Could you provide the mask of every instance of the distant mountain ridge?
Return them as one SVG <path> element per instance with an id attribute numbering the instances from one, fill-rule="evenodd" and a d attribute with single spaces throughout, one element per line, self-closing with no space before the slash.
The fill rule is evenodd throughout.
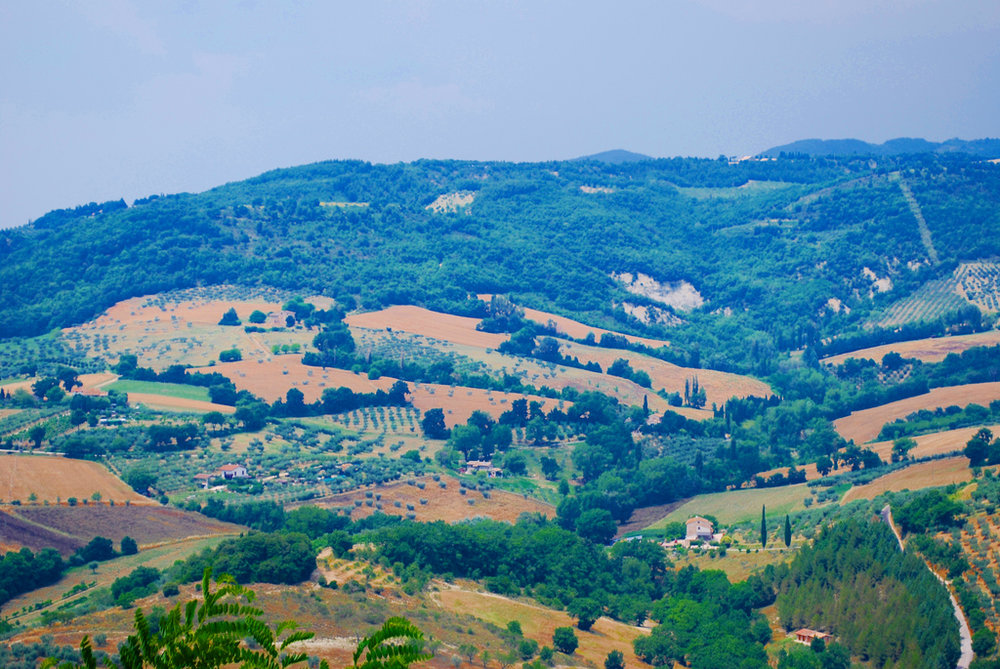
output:
<path id="1" fill-rule="evenodd" d="M 654 157 L 621 149 L 616 149 L 580 157 L 573 160 L 578 161 L 586 161 L 590 160 L 603 162 L 611 164 L 616 164 L 634 162 L 638 162 L 655 159 Z"/>
<path id="2" fill-rule="evenodd" d="M 881 156 L 926 153 L 963 153 L 986 158 L 1000 158 L 1000 139 L 990 138 L 967 140 L 955 138 L 940 142 L 934 142 L 921 138 L 896 138 L 880 144 L 875 144 L 856 139 L 836 139 L 832 140 L 814 139 L 806 139 L 768 149 L 758 154 L 763 157 L 777 157 L 781 154 L 803 154 L 813 156 L 831 156 L 872 155 Z"/>

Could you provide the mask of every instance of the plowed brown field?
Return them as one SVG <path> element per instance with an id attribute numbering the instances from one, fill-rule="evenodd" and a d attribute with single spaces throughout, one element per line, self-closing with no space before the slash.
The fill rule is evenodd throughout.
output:
<path id="1" fill-rule="evenodd" d="M 854 412 L 847 416 L 834 421 L 835 429 L 846 439 L 852 439 L 859 445 L 875 438 L 885 424 L 908 415 L 922 409 L 932 410 L 936 408 L 955 405 L 963 407 L 972 403 L 987 405 L 993 400 L 1000 399 L 1000 382 L 994 382 L 935 388 L 928 393 L 864 410 Z"/>

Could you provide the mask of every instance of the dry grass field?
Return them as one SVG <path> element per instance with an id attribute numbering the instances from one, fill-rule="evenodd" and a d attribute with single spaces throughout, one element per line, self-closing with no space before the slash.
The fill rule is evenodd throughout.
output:
<path id="1" fill-rule="evenodd" d="M 324 588 L 309 582 L 298 586 L 252 585 L 257 596 L 253 604 L 263 610 L 262 617 L 273 625 L 279 621 L 292 619 L 300 623 L 302 629 L 316 633 L 314 638 L 292 647 L 327 660 L 333 668 L 352 665 L 351 654 L 361 637 L 374 631 L 387 617 L 402 615 L 411 619 L 437 647 L 435 658 L 414 666 L 420 669 L 455 669 L 452 661 L 460 644 L 469 643 L 488 649 L 492 655 L 505 649 L 507 643 L 484 623 L 469 615 L 454 614 L 422 596 L 410 597 L 401 593 L 398 588 L 376 586 L 368 593 L 356 594 Z M 9 640 L 12 644 L 37 642 L 43 635 L 50 635 L 56 644 L 78 646 L 83 635 L 98 632 L 106 635 L 106 643 L 98 649 L 112 653 L 133 629 L 135 610 L 114 607 L 59 624 L 25 630 Z M 169 609 L 181 601 L 187 601 L 200 595 L 200 584 L 180 584 L 180 597 L 166 598 L 158 594 L 138 600 L 135 606 L 148 613 L 154 606 Z M 62 590 L 50 593 L 49 598 L 56 600 Z M 496 661 L 489 663 L 489 669 L 499 669 Z"/>
<path id="2" fill-rule="evenodd" d="M 904 469 L 892 472 L 865 485 L 851 488 L 845 495 L 842 501 L 846 503 L 858 499 L 873 499 L 882 493 L 891 491 L 916 490 L 928 487 L 948 485 L 973 480 L 967 457 L 960 456 L 951 458 L 918 463 Z"/>
<path id="3" fill-rule="evenodd" d="M 129 502 L 136 505 L 155 504 L 152 500 L 139 495 L 102 465 L 95 462 L 52 456 L 37 456 L 2 454 L 0 458 L 0 499 L 7 505 L 13 500 L 20 500 L 24 504 L 28 503 L 33 493 L 40 505 L 46 501 L 53 505 L 59 502 L 66 503 L 67 498 L 90 499 L 94 493 L 99 493 L 103 501 L 113 500 L 117 503 Z"/>
<path id="4" fill-rule="evenodd" d="M 876 438 L 882 427 L 887 423 L 922 409 L 932 410 L 936 408 L 956 405 L 962 407 L 972 403 L 987 405 L 993 400 L 1000 399 L 1000 382 L 994 382 L 935 388 L 928 393 L 864 410 L 854 412 L 847 416 L 834 421 L 834 426 L 843 438 L 861 444 Z"/>
<path id="5" fill-rule="evenodd" d="M 886 353 L 895 352 L 906 358 L 915 358 L 925 362 L 940 362 L 950 353 L 960 353 L 970 348 L 981 346 L 992 346 L 1000 344 L 1000 330 L 990 330 L 990 331 L 966 335 L 930 338 L 901 342 L 868 348 L 828 357 L 821 360 L 824 364 L 839 365 L 849 358 L 864 359 L 871 359 L 880 364 Z"/>
<path id="6" fill-rule="evenodd" d="M 604 617 L 599 618 L 590 631 L 585 632 L 575 628 L 575 621 L 565 612 L 546 608 L 531 602 L 512 599 L 491 593 L 470 591 L 456 586 L 439 591 L 432 596 L 441 606 L 451 612 L 470 615 L 503 628 L 512 620 L 517 620 L 521 625 L 525 637 L 535 639 L 539 644 L 551 646 L 554 630 L 558 627 L 573 627 L 580 644 L 573 658 L 585 666 L 601 667 L 610 650 L 619 650 L 625 655 L 625 665 L 634 667 L 642 665 L 632 649 L 632 641 L 640 635 L 648 633 L 650 629 L 632 626 Z"/>
<path id="7" fill-rule="evenodd" d="M 383 513 L 395 515 L 415 514 L 416 520 L 423 522 L 441 520 L 451 523 L 475 517 L 486 517 L 513 524 L 522 513 L 540 513 L 548 517 L 555 517 L 554 507 L 531 498 L 500 490 L 489 491 L 489 499 L 484 497 L 483 492 L 468 489 L 463 496 L 458 479 L 442 475 L 440 482 L 433 481 L 431 477 L 421 477 L 416 481 L 425 485 L 423 491 L 416 485 L 399 482 L 381 486 L 373 490 L 358 490 L 310 501 L 309 504 L 327 507 L 342 507 L 361 501 L 361 506 L 355 506 L 352 512 L 352 518 L 356 519 L 368 516 L 376 511 L 376 504 L 381 504 Z M 373 492 L 371 499 L 365 496 L 366 492 Z M 371 501 L 373 506 L 367 506 L 366 501 Z M 426 500 L 426 504 L 420 504 L 421 499 Z M 406 505 L 414 506 L 412 512 Z M 446 487 L 442 488 L 440 483 L 444 483 Z M 382 497 L 375 499 L 376 494 Z"/>
<path id="8" fill-rule="evenodd" d="M 798 547 L 794 539 L 791 548 L 785 548 L 783 543 L 778 540 L 774 540 L 778 550 L 769 550 L 745 552 L 738 550 L 729 550 L 724 557 L 719 557 L 716 551 L 705 551 L 700 553 L 690 552 L 675 559 L 675 567 L 680 568 L 691 564 L 702 570 L 719 570 L 725 572 L 731 582 L 735 583 L 746 579 L 751 575 L 760 571 L 769 565 L 775 565 L 790 561 L 797 551 Z"/>

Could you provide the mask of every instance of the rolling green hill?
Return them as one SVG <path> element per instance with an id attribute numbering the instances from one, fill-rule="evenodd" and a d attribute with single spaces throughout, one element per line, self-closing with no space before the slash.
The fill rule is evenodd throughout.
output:
<path id="1" fill-rule="evenodd" d="M 36 334 L 85 320 L 121 299 L 175 288 L 230 283 L 319 292 L 359 302 L 365 309 L 408 302 L 456 313 L 476 313 L 478 306 L 467 298 L 476 293 L 510 293 L 522 304 L 557 311 L 596 324 L 671 339 L 678 358 L 690 364 L 766 374 L 773 370 L 775 355 L 851 329 L 930 280 L 949 276 L 959 262 L 989 259 L 1000 245 L 1000 168 L 964 157 L 927 155 L 885 160 L 875 167 L 866 159 L 786 159 L 737 163 L 700 159 L 671 159 L 615 164 L 593 161 L 526 164 L 432 161 L 390 165 L 332 161 L 276 171 L 199 194 L 182 194 L 54 211 L 30 225 L 0 233 L 0 336 Z M 921 207 L 940 262 L 932 263 L 899 182 L 906 182 Z M 683 308 L 662 303 L 678 285 L 696 292 L 702 306 Z M 633 295 L 613 273 L 653 278 L 655 290 Z M 876 281 L 888 278 L 893 290 L 879 294 Z"/>

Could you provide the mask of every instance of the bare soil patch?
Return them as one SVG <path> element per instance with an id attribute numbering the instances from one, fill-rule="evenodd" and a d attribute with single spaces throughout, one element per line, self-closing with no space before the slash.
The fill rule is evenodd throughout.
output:
<path id="1" fill-rule="evenodd" d="M 834 421 L 835 429 L 846 439 L 852 439 L 859 444 L 864 443 L 876 438 L 882 427 L 887 423 L 922 409 L 932 410 L 941 407 L 956 405 L 962 407 L 974 403 L 988 405 L 992 400 L 1000 399 L 1000 382 L 993 382 L 936 388 L 924 394 L 864 410 L 854 412 L 847 416 Z"/>
<path id="2" fill-rule="evenodd" d="M 871 359 L 880 364 L 886 353 L 895 352 L 906 358 L 915 358 L 925 362 L 940 362 L 950 353 L 960 353 L 976 346 L 991 346 L 1000 344 L 1000 330 L 992 330 L 985 332 L 965 335 L 929 338 L 883 345 L 840 354 L 821 359 L 824 364 L 839 365 L 849 358 L 864 359 Z"/>
<path id="3" fill-rule="evenodd" d="M 156 504 L 150 500 L 139 495 L 102 465 L 95 462 L 52 456 L 0 455 L 0 499 L 7 505 L 14 499 L 26 504 L 33 492 L 39 503 L 48 502 L 54 505 L 60 501 L 65 503 L 68 498 L 89 499 L 95 492 L 100 493 L 102 501 L 113 500 L 117 503 L 128 501 L 132 504 Z"/>
<path id="4" fill-rule="evenodd" d="M 968 459 L 962 456 L 914 464 L 907 468 L 890 473 L 862 486 L 853 487 L 845 495 L 842 501 L 846 503 L 858 499 L 873 499 L 882 493 L 891 491 L 914 490 L 928 487 L 941 486 L 969 481 L 973 479 Z"/>
<path id="5" fill-rule="evenodd" d="M 490 490 L 486 499 L 481 491 L 469 490 L 463 495 L 458 479 L 443 475 L 440 482 L 445 484 L 444 489 L 430 477 L 422 477 L 415 480 L 426 487 L 422 490 L 416 485 L 399 482 L 377 487 L 368 491 L 359 490 L 310 501 L 309 503 L 326 507 L 353 505 L 356 500 L 362 503 L 352 511 L 352 519 L 366 517 L 378 510 L 387 514 L 398 515 L 415 514 L 415 519 L 422 522 L 441 520 L 451 523 L 475 517 L 486 517 L 513 524 L 523 512 L 540 513 L 550 518 L 555 516 L 555 507 L 530 498 L 500 490 Z M 373 492 L 371 499 L 365 496 L 366 492 Z M 374 494 L 381 495 L 381 499 L 375 500 Z M 383 508 L 377 509 L 375 503 L 380 503 Z M 408 504 L 414 506 L 412 511 L 407 508 Z M 420 504 L 421 499 L 426 500 L 426 504 Z M 368 501 L 372 501 L 372 506 L 366 506 Z"/>
<path id="6" fill-rule="evenodd" d="M 672 503 L 638 508 L 634 510 L 626 522 L 620 524 L 616 533 L 615 538 L 619 538 L 630 532 L 641 530 L 649 526 L 663 518 L 684 504 L 688 500 L 679 500 Z"/>

